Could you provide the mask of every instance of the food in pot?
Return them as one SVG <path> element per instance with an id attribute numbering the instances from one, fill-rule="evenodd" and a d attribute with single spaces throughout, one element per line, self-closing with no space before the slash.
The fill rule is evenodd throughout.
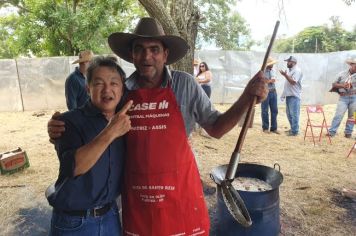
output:
<path id="1" fill-rule="evenodd" d="M 257 178 L 243 177 L 236 177 L 232 183 L 232 186 L 237 190 L 241 191 L 256 192 L 260 192 L 272 190 L 272 186 L 266 182 L 262 180 Z"/>

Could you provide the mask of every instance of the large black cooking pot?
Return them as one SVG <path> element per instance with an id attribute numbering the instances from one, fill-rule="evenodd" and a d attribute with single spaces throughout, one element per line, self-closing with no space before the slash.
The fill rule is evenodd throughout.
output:
<path id="1" fill-rule="evenodd" d="M 245 163 L 240 163 L 238 166 L 235 177 L 247 177 L 260 179 L 266 182 L 272 186 L 272 190 L 260 192 L 238 191 L 246 206 L 252 220 L 252 225 L 247 228 L 239 224 L 230 214 L 222 197 L 221 182 L 225 177 L 226 170 L 228 165 L 219 166 L 213 169 L 210 176 L 217 185 L 217 235 L 220 236 L 246 235 L 251 236 L 274 236 L 279 235 L 280 230 L 279 189 L 280 184 L 283 182 L 283 176 L 280 171 L 279 165 L 275 164 L 274 168 L 261 165 Z M 275 170 L 276 166 L 278 166 L 278 170 Z"/>

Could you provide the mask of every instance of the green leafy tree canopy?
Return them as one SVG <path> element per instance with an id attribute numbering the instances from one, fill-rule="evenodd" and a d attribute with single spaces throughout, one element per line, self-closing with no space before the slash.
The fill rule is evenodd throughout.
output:
<path id="1" fill-rule="evenodd" d="M 313 53 L 328 52 L 339 51 L 352 50 L 356 49 L 356 27 L 351 33 L 342 28 L 342 23 L 337 16 L 330 17 L 331 25 L 329 28 L 327 25 L 319 26 L 308 27 L 301 31 L 296 36 L 284 39 L 280 39 L 276 42 L 275 51 L 278 52 L 285 52 L 308 53 Z"/>
<path id="2" fill-rule="evenodd" d="M 199 10 L 203 18 L 199 24 L 198 33 L 198 43 L 195 48 L 202 48 L 202 42 L 207 42 L 215 45 L 224 50 L 249 50 L 253 42 L 250 35 L 250 30 L 248 25 L 244 19 L 240 16 L 238 12 L 231 10 L 236 1 L 227 1 L 216 0 L 212 1 L 197 1 L 197 5 L 200 6 Z"/>
<path id="3" fill-rule="evenodd" d="M 117 31 L 122 31 L 127 27 L 131 26 L 131 20 L 137 18 L 144 13 L 143 8 L 138 5 L 137 1 L 131 0 L 74 0 L 70 1 L 62 0 L 20 0 L 16 1 L 8 1 L 5 3 L 18 8 L 18 13 L 0 18 L 0 32 L 8 32 L 3 37 L 11 51 L 0 55 L 5 56 L 10 55 L 14 56 L 21 55 L 49 56 L 70 55 L 77 55 L 78 52 L 85 49 L 90 49 L 97 53 L 102 53 L 111 51 L 107 47 L 107 36 L 111 33 Z M 9 24 L 9 19 L 15 20 L 16 24 Z M 6 6 L 3 2 L 2 6 Z"/>

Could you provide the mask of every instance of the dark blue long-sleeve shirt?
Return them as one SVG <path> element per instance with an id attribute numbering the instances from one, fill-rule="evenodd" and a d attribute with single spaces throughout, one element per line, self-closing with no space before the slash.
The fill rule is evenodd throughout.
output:
<path id="1" fill-rule="evenodd" d="M 78 108 L 84 105 L 89 98 L 89 96 L 86 87 L 86 81 L 85 77 L 80 71 L 78 67 L 76 67 L 74 72 L 71 73 L 67 78 L 65 84 L 65 92 L 66 102 L 68 110 L 72 110 L 76 108 Z"/>
<path id="2" fill-rule="evenodd" d="M 93 140 L 106 126 L 108 122 L 104 116 L 89 100 L 83 107 L 65 113 L 61 116 L 61 120 L 65 121 L 65 131 L 61 137 L 57 140 L 55 145 L 60 164 L 59 175 L 55 186 L 60 186 L 63 181 L 67 179 L 54 200 L 50 205 L 59 210 L 82 210 L 89 209 L 109 203 L 115 200 L 121 192 L 122 177 L 125 151 L 124 137 L 116 138 L 107 148 L 93 167 L 89 171 L 82 175 L 74 177 L 75 159 L 75 154 L 77 149 Z"/>

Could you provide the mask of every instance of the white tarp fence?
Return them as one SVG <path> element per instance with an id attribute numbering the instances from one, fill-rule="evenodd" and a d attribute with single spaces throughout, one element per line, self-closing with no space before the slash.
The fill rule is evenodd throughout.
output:
<path id="1" fill-rule="evenodd" d="M 0 111 L 16 111 L 50 109 L 65 109 L 64 85 L 66 77 L 74 70 L 75 65 L 70 64 L 78 57 L 54 57 L 50 58 L 20 59 L 6 59 L 0 60 Z M 215 103 L 233 103 L 239 97 L 251 77 L 260 69 L 263 60 L 264 52 L 245 52 L 212 50 L 196 51 L 196 56 L 201 61 L 206 61 L 213 74 L 212 93 L 212 101 Z M 349 68 L 345 61 L 346 59 L 356 55 L 356 50 L 339 52 L 318 54 L 293 54 L 298 60 L 298 65 L 302 70 L 304 75 L 302 100 L 302 104 L 329 104 L 336 103 L 338 98 L 337 94 L 328 92 L 338 73 Z M 286 70 L 286 64 L 283 60 L 289 57 L 291 54 L 273 54 L 272 56 L 279 61 L 274 67 L 277 73 L 277 80 L 276 84 L 278 96 L 280 96 L 282 92 L 285 80 L 277 70 Z M 118 61 L 129 76 L 134 70 L 134 66 L 122 60 Z"/>

